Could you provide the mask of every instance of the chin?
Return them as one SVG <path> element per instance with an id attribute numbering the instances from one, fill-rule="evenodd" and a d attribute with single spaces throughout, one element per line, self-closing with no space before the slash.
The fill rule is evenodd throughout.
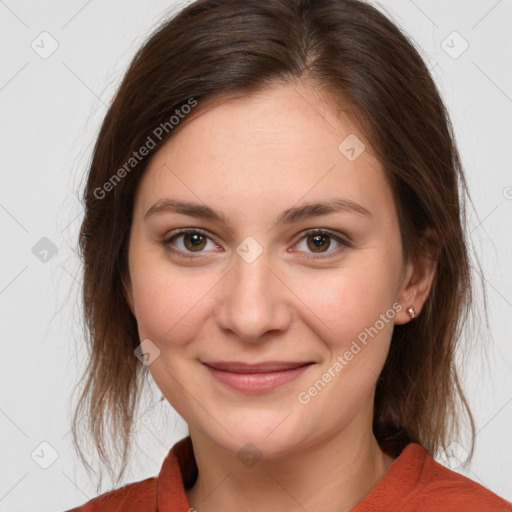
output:
<path id="1" fill-rule="evenodd" d="M 276 459 L 287 455 L 296 450 L 298 445 L 304 444 L 307 434 L 304 429 L 304 425 L 297 425 L 298 417 L 289 408 L 279 412 L 273 411 L 263 412 L 259 410 L 247 411 L 243 414 L 235 413 L 230 417 L 230 421 L 226 421 L 227 416 L 222 423 L 225 430 L 217 424 L 206 427 L 203 431 L 214 442 L 229 452 L 236 454 L 239 458 L 250 457 L 270 459 Z"/>

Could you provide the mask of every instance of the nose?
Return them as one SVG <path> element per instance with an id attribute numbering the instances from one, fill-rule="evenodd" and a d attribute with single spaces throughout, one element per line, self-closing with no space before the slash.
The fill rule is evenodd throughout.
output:
<path id="1" fill-rule="evenodd" d="M 224 330 L 233 332 L 243 342 L 260 342 L 269 337 L 265 334 L 283 332 L 289 327 L 291 320 L 291 308 L 287 298 L 290 291 L 278 276 L 276 270 L 271 267 L 271 262 L 263 254 L 250 264 L 238 255 L 234 255 L 234 267 L 223 280 L 221 291 L 214 308 L 217 324 Z"/>

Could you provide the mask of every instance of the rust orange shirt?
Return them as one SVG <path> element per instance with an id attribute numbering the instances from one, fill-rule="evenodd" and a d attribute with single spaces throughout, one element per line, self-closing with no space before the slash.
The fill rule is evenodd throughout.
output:
<path id="1" fill-rule="evenodd" d="M 369 493 L 351 512 L 499 512 L 512 511 L 512 504 L 506 501 L 476 482 L 441 465 L 419 444 L 409 443 L 382 478 Z M 175 444 L 165 459 L 158 477 L 153 477 L 107 492 L 68 512 L 187 512 L 191 509 L 184 489 L 191 487 L 195 481 L 197 471 L 190 437 L 186 437 Z"/>

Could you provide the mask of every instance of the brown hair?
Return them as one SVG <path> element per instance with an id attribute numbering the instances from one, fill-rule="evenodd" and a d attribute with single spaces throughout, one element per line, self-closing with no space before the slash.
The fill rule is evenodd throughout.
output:
<path id="1" fill-rule="evenodd" d="M 466 185 L 449 116 L 430 73 L 412 42 L 395 25 L 375 8 L 359 0 L 197 0 L 161 25 L 136 53 L 109 108 L 96 141 L 83 196 L 85 214 L 78 239 L 84 267 L 82 296 L 89 353 L 83 385 L 73 418 L 73 441 L 84 464 L 89 467 L 80 447 L 79 421 L 85 419 L 101 461 L 111 472 L 117 456 L 122 466 L 116 481 L 121 480 L 131 451 L 131 429 L 147 370 L 133 354 L 140 342 L 136 322 L 126 300 L 123 279 L 128 275 L 127 252 L 134 194 L 151 155 L 126 165 L 138 149 L 147 144 L 148 138 L 158 139 L 152 154 L 177 130 L 168 129 L 163 137 L 155 137 L 155 130 L 194 99 L 200 107 L 210 100 L 262 91 L 266 86 L 300 80 L 315 85 L 332 104 L 348 108 L 381 162 L 391 184 L 399 216 L 405 259 L 410 259 L 425 251 L 425 242 L 435 244 L 438 263 L 431 291 L 420 315 L 408 324 L 395 326 L 388 356 L 376 387 L 373 432 L 383 447 L 395 457 L 411 441 L 418 442 L 435 455 L 459 429 L 461 412 L 467 415 L 472 436 L 469 460 L 473 452 L 474 423 L 455 367 L 455 350 L 473 300 L 465 212 Z M 116 454 L 108 452 L 111 440 Z"/>

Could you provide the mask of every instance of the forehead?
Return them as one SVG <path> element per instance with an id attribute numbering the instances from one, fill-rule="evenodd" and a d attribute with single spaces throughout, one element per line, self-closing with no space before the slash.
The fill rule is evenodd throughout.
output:
<path id="1" fill-rule="evenodd" d="M 139 185 L 135 207 L 145 211 L 155 202 L 167 195 L 206 202 L 225 209 L 242 202 L 249 211 L 256 203 L 286 207 L 301 200 L 310 201 L 323 198 L 327 192 L 352 200 L 382 207 L 389 206 L 391 193 L 381 165 L 365 137 L 350 121 L 349 117 L 339 113 L 310 87 L 282 83 L 255 94 L 227 99 L 218 99 L 197 107 L 184 121 L 177 131 L 153 156 Z"/>

